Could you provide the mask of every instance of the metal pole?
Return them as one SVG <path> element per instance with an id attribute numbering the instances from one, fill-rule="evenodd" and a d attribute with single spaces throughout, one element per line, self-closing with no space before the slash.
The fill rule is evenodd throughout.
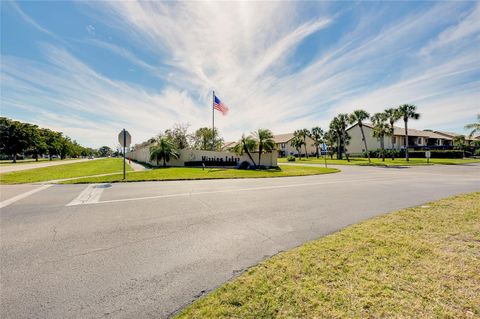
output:
<path id="1" fill-rule="evenodd" d="M 126 132 L 124 128 L 123 130 L 123 157 L 124 161 L 123 166 L 123 177 L 124 181 L 126 177 L 126 156 L 125 152 L 126 138 Z"/>
<path id="2" fill-rule="evenodd" d="M 325 151 L 324 157 L 325 163 L 325 168 L 327 168 L 327 155 L 328 151 L 327 153 L 328 147 L 329 146 L 326 146 Z"/>
<path id="3" fill-rule="evenodd" d="M 214 150 L 215 146 L 215 135 L 214 118 L 214 109 L 215 97 L 215 93 L 213 90 L 212 97 L 212 151 Z"/>

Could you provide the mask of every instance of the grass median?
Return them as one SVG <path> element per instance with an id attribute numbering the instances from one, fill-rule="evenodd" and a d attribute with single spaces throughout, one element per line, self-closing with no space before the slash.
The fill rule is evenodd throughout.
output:
<path id="1" fill-rule="evenodd" d="M 76 163 L 68 163 L 61 165 L 51 166 L 0 174 L 0 184 L 16 184 L 38 182 L 77 177 L 102 174 L 115 173 L 123 171 L 123 160 L 119 158 L 105 158 Z M 127 170 L 131 170 L 131 168 L 127 164 Z"/>
<path id="2" fill-rule="evenodd" d="M 283 253 L 261 263 L 197 301 L 178 314 L 175 318 L 384 318 L 480 318 L 480 218 L 480 192 L 450 198 L 421 206 L 378 217 Z"/>
<path id="3" fill-rule="evenodd" d="M 428 165 L 438 164 L 441 165 L 456 165 L 476 163 L 480 163 L 480 159 L 445 159 L 431 158 L 428 164 L 426 159 L 422 158 L 411 158 L 410 161 L 407 161 L 403 158 L 397 158 L 393 160 L 388 158 L 384 160 L 376 158 L 372 158 L 370 165 L 367 158 L 350 158 L 350 162 L 345 159 L 339 160 L 335 159 L 331 159 L 327 156 L 327 165 L 361 165 L 384 166 L 405 166 Z M 325 158 L 316 158 L 312 157 L 310 158 L 297 158 L 295 162 L 288 162 L 286 158 L 279 158 L 277 162 L 281 163 L 313 164 L 325 164 Z"/>
<path id="4" fill-rule="evenodd" d="M 217 179 L 250 178 L 258 178 L 281 177 L 315 175 L 339 172 L 339 170 L 331 168 L 326 169 L 324 168 L 308 166 L 284 166 L 280 168 L 259 170 L 242 170 L 230 168 L 212 168 L 210 169 L 178 167 L 160 168 L 144 171 L 131 172 L 127 173 L 126 180 L 123 180 L 123 174 L 119 174 L 106 176 L 77 179 L 63 182 L 64 183 L 94 183 L 117 182 L 152 181 L 179 180 Z"/>

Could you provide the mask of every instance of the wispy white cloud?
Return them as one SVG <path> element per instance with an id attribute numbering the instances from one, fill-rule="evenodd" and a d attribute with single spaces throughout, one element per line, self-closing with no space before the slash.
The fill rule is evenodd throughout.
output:
<path id="1" fill-rule="evenodd" d="M 373 112 L 404 103 L 416 103 L 424 115 L 416 126 L 434 128 L 461 126 L 478 112 L 479 84 L 480 64 L 477 45 L 465 40 L 479 36 L 474 19 L 478 8 L 452 3 L 439 3 L 428 9 L 375 25 L 382 25 L 380 29 L 371 29 L 371 21 L 377 17 L 365 14 L 354 24 L 348 26 L 352 31 L 342 35 L 307 61 L 299 62 L 297 49 L 307 41 L 323 41 L 322 35 L 337 27 L 337 14 L 304 15 L 302 3 L 196 2 L 101 2 L 106 21 L 123 32 L 139 49 L 158 54 L 162 66 L 144 62 L 136 53 L 114 44 L 91 39 L 90 43 L 123 57 L 142 69 L 164 80 L 167 85 L 160 92 L 105 77 L 62 48 L 51 46 L 45 48 L 48 64 L 39 64 L 6 56 L 1 76 L 10 94 L 1 99 L 13 105 L 27 105 L 34 110 L 41 109 L 43 122 L 61 126 L 65 118 L 48 115 L 57 111 L 74 115 L 75 120 L 64 129 L 83 134 L 96 125 L 101 133 L 98 138 L 85 137 L 87 143 L 105 144 L 110 133 L 124 127 L 129 128 L 136 140 L 141 141 L 177 122 L 190 123 L 193 128 L 211 125 L 211 90 L 215 89 L 231 109 L 229 116 L 219 118 L 216 123 L 227 140 L 260 127 L 267 127 L 278 133 L 319 125 L 326 128 L 332 116 L 361 107 Z M 461 50 L 445 52 L 431 48 L 462 42 Z M 439 36 L 432 40 L 433 30 L 443 29 Z M 392 69 L 391 77 L 385 75 L 385 69 Z M 446 116 L 440 115 L 448 111 L 455 114 Z M 97 5 L 90 10 L 99 10 Z M 462 21 L 455 18 L 463 15 Z"/>

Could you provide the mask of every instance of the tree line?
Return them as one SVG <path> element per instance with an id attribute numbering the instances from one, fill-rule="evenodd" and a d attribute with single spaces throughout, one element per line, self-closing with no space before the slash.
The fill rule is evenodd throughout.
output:
<path id="1" fill-rule="evenodd" d="M 46 128 L 41 128 L 36 125 L 9 119 L 5 117 L 0 117 L 0 154 L 9 158 L 16 164 L 18 156 L 29 156 L 37 160 L 42 156 L 47 155 L 51 161 L 56 155 L 62 159 L 68 157 L 91 156 L 96 154 L 96 150 L 82 146 L 61 132 L 57 132 Z"/>

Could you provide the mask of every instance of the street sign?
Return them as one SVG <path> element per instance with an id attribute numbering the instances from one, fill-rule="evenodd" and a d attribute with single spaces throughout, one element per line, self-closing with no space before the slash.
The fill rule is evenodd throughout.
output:
<path id="1" fill-rule="evenodd" d="M 118 140 L 121 146 L 124 147 L 129 147 L 131 144 L 131 136 L 128 131 L 124 130 L 123 130 L 119 133 L 118 138 Z M 124 136 L 125 133 L 125 138 Z M 125 140 L 125 145 L 124 143 Z"/>
<path id="2" fill-rule="evenodd" d="M 430 151 L 426 151 L 425 153 L 425 157 L 428 158 L 432 157 L 431 156 L 431 152 Z"/>
<path id="3" fill-rule="evenodd" d="M 124 128 L 119 134 L 118 136 L 118 140 L 123 149 L 123 177 L 124 181 L 126 178 L 126 153 L 125 148 L 130 146 L 131 142 L 131 136 L 128 131 L 127 132 Z"/>

